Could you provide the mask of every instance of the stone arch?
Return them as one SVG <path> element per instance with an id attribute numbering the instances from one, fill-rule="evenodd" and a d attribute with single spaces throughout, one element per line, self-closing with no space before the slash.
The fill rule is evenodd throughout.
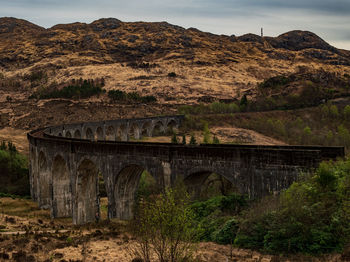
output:
<path id="1" fill-rule="evenodd" d="M 159 136 L 163 134 L 164 134 L 164 126 L 162 122 L 163 121 L 158 121 L 153 125 L 152 132 L 152 136 Z"/>
<path id="2" fill-rule="evenodd" d="M 91 128 L 87 128 L 85 134 L 85 138 L 89 140 L 92 140 L 93 142 L 94 138 L 94 134 Z"/>
<path id="3" fill-rule="evenodd" d="M 65 135 L 65 137 L 70 138 L 72 137 L 71 132 L 69 131 L 67 131 Z"/>
<path id="4" fill-rule="evenodd" d="M 128 133 L 129 138 L 138 139 L 140 139 L 140 129 L 137 123 L 133 123 L 129 126 Z"/>
<path id="5" fill-rule="evenodd" d="M 106 131 L 106 140 L 113 141 L 117 140 L 116 139 L 116 135 L 115 130 L 113 126 L 109 126 Z"/>
<path id="6" fill-rule="evenodd" d="M 222 195 L 226 195 L 230 193 L 236 192 L 238 191 L 235 184 L 232 180 L 227 177 L 214 169 L 210 168 L 199 168 L 201 167 L 190 170 L 184 178 L 184 184 L 187 186 L 188 190 L 192 195 L 192 197 L 196 199 L 209 197 L 214 196 L 213 194 L 219 193 Z M 217 192 L 209 192 L 212 191 L 209 187 L 213 187 L 216 188 Z"/>
<path id="7" fill-rule="evenodd" d="M 179 131 L 177 130 L 178 128 L 178 124 L 176 120 L 175 119 L 171 119 L 167 124 L 166 128 L 166 132 L 170 134 L 171 133 Z"/>
<path id="8" fill-rule="evenodd" d="M 151 121 L 147 121 L 143 123 L 140 133 L 141 133 L 141 137 L 145 137 L 149 136 L 148 137 L 152 136 L 152 125 Z"/>
<path id="9" fill-rule="evenodd" d="M 39 176 L 38 174 L 39 179 L 38 183 L 39 187 L 39 204 L 40 208 L 47 209 L 51 206 L 51 189 L 50 191 L 51 185 L 50 187 L 51 181 L 51 174 L 48 167 L 48 163 L 47 158 L 43 151 L 40 151 L 38 159 L 38 170 Z"/>
<path id="10" fill-rule="evenodd" d="M 96 139 L 99 140 L 104 140 L 104 134 L 103 129 L 102 127 L 98 127 L 96 130 Z"/>
<path id="11" fill-rule="evenodd" d="M 76 198 L 76 215 L 75 222 L 78 224 L 82 224 L 95 221 L 97 213 L 99 216 L 99 209 L 98 186 L 98 169 L 94 162 L 88 159 L 84 159 L 78 167 L 77 172 L 76 188 L 75 192 Z"/>
<path id="12" fill-rule="evenodd" d="M 52 211 L 53 217 L 70 217 L 72 214 L 72 202 L 71 189 L 70 176 L 66 162 L 62 156 L 58 155 L 54 158 L 52 169 L 52 189 L 53 187 L 52 194 Z"/>
<path id="13" fill-rule="evenodd" d="M 116 141 L 127 141 L 127 128 L 125 124 L 121 124 L 118 128 L 116 134 Z"/>
<path id="14" fill-rule="evenodd" d="M 81 139 L 82 138 L 81 133 L 79 129 L 77 129 L 74 133 L 74 138 L 79 139 Z"/>
<path id="15" fill-rule="evenodd" d="M 136 194 L 138 187 L 141 175 L 146 169 L 143 166 L 135 164 L 131 164 L 122 168 L 116 177 L 115 182 L 114 190 L 115 208 L 116 213 L 115 216 L 116 218 L 125 220 L 133 218 L 133 211 L 135 200 Z"/>
<path id="16" fill-rule="evenodd" d="M 58 135 L 60 137 L 62 137 L 63 136 L 61 132 L 59 132 Z"/>

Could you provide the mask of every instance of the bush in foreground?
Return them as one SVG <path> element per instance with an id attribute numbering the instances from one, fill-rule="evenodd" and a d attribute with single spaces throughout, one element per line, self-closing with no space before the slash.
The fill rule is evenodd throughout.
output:
<path id="1" fill-rule="evenodd" d="M 252 215 L 255 211 L 254 209 L 250 210 L 251 214 L 241 221 L 235 241 L 236 245 L 247 248 L 261 249 L 273 253 L 303 253 L 314 254 L 329 253 L 335 251 L 340 251 L 350 240 L 350 159 L 333 163 L 322 163 L 313 176 L 308 177 L 301 181 L 295 183 L 281 195 L 278 207 L 274 210 L 260 214 Z"/>
<path id="2" fill-rule="evenodd" d="M 136 251 L 145 261 L 150 261 L 150 257 L 153 252 L 156 254 L 160 262 L 169 262 L 188 261 L 192 258 L 193 244 L 199 229 L 195 223 L 194 214 L 189 203 L 189 196 L 183 186 L 178 186 L 173 189 L 168 189 L 163 193 L 156 196 L 154 195 L 147 199 L 140 199 L 136 216 L 133 226 L 134 232 L 137 237 L 138 247 Z"/>

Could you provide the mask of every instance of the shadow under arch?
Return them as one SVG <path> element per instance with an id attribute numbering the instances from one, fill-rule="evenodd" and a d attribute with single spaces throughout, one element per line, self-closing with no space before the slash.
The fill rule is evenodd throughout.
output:
<path id="1" fill-rule="evenodd" d="M 80 130 L 76 130 L 74 133 L 74 138 L 79 139 L 81 139 L 81 137 L 82 139 Z"/>
<path id="2" fill-rule="evenodd" d="M 57 155 L 54 159 L 52 167 L 52 213 L 53 217 L 58 217 L 56 218 L 65 217 L 72 217 L 72 200 L 71 189 L 70 176 L 68 168 L 65 160 L 61 155 Z"/>
<path id="3" fill-rule="evenodd" d="M 145 122 L 142 126 L 141 131 L 141 137 L 148 137 L 152 135 L 151 132 L 152 132 L 151 128 L 152 130 L 152 125 L 151 121 L 149 121 Z"/>
<path id="4" fill-rule="evenodd" d="M 50 188 L 51 178 L 51 174 L 48 167 L 47 158 L 43 151 L 40 151 L 38 158 L 38 169 L 39 175 L 38 173 L 39 197 L 39 204 L 40 208 L 47 209 L 49 209 L 51 205 L 51 196 L 50 192 L 51 192 Z"/>
<path id="5" fill-rule="evenodd" d="M 73 136 L 71 134 L 70 131 L 67 131 L 65 135 L 65 137 L 70 138 Z"/>
<path id="6" fill-rule="evenodd" d="M 89 140 L 94 140 L 94 134 L 91 128 L 87 128 L 85 134 L 85 138 Z"/>
<path id="7" fill-rule="evenodd" d="M 237 193 L 238 190 L 234 182 L 231 181 L 224 176 L 217 172 L 213 171 L 209 168 L 207 169 L 201 169 L 195 170 L 189 173 L 184 179 L 184 183 L 186 186 L 188 191 L 192 196 L 193 199 L 207 199 L 219 195 L 228 195 L 232 193 Z"/>
<path id="8" fill-rule="evenodd" d="M 113 126 L 109 126 L 106 130 L 106 140 L 111 141 L 115 141 L 116 139 L 116 135 L 115 130 Z"/>
<path id="9" fill-rule="evenodd" d="M 103 132 L 104 134 L 102 127 L 98 127 L 96 131 L 96 139 L 99 140 L 104 140 L 104 136 Z"/>
<path id="10" fill-rule="evenodd" d="M 129 139 L 133 139 L 136 140 L 140 139 L 140 134 L 139 125 L 138 127 L 137 123 L 132 123 L 132 126 L 131 124 L 128 131 L 128 135 Z"/>
<path id="11" fill-rule="evenodd" d="M 95 221 L 100 212 L 99 208 L 98 185 L 98 176 L 99 172 L 97 167 L 94 162 L 89 159 L 84 159 L 79 165 L 77 171 L 76 186 L 75 193 L 77 201 L 75 209 L 76 221 L 73 221 L 77 224 L 82 224 Z"/>
<path id="12" fill-rule="evenodd" d="M 159 136 L 164 135 L 165 131 L 165 129 L 162 122 L 160 121 L 159 121 L 155 123 L 152 130 L 152 136 Z"/>
<path id="13" fill-rule="evenodd" d="M 138 189 L 141 176 L 144 171 L 148 171 L 141 165 L 135 164 L 131 164 L 122 168 L 120 172 L 117 175 L 115 181 L 114 190 L 115 212 L 114 217 L 119 219 L 126 220 L 133 218 L 134 206 L 136 198 L 136 194 Z"/>
<path id="14" fill-rule="evenodd" d="M 116 134 L 116 141 L 126 141 L 127 139 L 126 129 L 126 125 L 125 124 L 121 124 L 117 129 Z"/>
<path id="15" fill-rule="evenodd" d="M 166 133 L 168 134 L 172 134 L 174 132 L 178 132 L 177 127 L 178 129 L 178 123 L 173 119 L 171 120 L 167 123 L 166 129 Z"/>

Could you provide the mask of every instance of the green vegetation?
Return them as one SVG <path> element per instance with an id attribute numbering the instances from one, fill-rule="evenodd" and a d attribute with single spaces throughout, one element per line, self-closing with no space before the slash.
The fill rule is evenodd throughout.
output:
<path id="1" fill-rule="evenodd" d="M 182 145 L 186 145 L 187 141 L 186 143 L 186 137 L 184 134 L 182 137 L 182 142 L 181 143 Z"/>
<path id="2" fill-rule="evenodd" d="M 233 126 L 253 130 L 265 135 L 269 136 L 292 145 L 312 145 L 335 146 L 345 146 L 348 152 L 350 148 L 350 123 L 349 119 L 350 113 L 350 106 L 332 105 L 330 102 L 316 107 L 304 109 L 283 111 L 276 111 L 252 113 L 221 114 L 193 115 L 189 114 L 185 116 L 185 120 L 182 125 L 181 132 L 192 132 L 195 130 L 199 131 L 204 130 L 206 122 L 211 126 L 217 126 L 217 123 L 226 123 Z"/>
<path id="3" fill-rule="evenodd" d="M 138 93 L 134 92 L 129 93 L 119 90 L 110 90 L 108 93 L 108 97 L 113 101 L 124 101 L 135 102 L 148 103 L 152 103 L 157 101 L 156 97 L 152 96 L 153 95 L 147 96 L 140 96 Z"/>
<path id="4" fill-rule="evenodd" d="M 220 140 L 214 135 L 213 138 L 213 142 L 211 143 L 216 144 L 220 144 Z"/>
<path id="5" fill-rule="evenodd" d="M 208 198 L 204 200 L 191 202 L 183 186 L 178 186 L 173 189 L 169 189 L 162 193 L 145 189 L 151 185 L 155 185 L 155 181 L 148 180 L 146 172 L 140 181 L 141 191 L 138 204 L 136 219 L 132 225 L 135 229 L 139 245 L 139 254 L 147 261 L 150 251 L 153 247 L 157 254 L 161 254 L 160 261 L 177 261 L 169 251 L 177 246 L 173 246 L 177 239 L 179 245 L 185 245 L 181 250 L 190 250 L 190 242 L 198 241 L 212 241 L 222 244 L 232 244 L 238 247 L 254 249 L 274 254 L 284 254 L 299 253 L 315 255 L 336 252 L 341 252 L 344 247 L 350 243 L 350 159 L 334 162 L 323 162 L 313 174 L 301 174 L 300 179 L 278 196 L 269 196 L 259 200 L 249 200 L 244 196 L 234 193 L 234 188 L 223 190 L 225 185 L 221 182 L 215 185 L 209 181 L 207 184 L 215 191 L 207 190 L 203 196 Z M 211 181 L 217 181 L 219 176 L 215 175 Z M 163 242 L 166 248 L 162 249 L 159 244 Z"/>
<path id="6" fill-rule="evenodd" d="M 158 187 L 155 179 L 146 171 L 144 171 L 141 175 L 139 183 L 138 188 L 136 195 L 137 202 L 142 198 L 148 198 L 153 194 L 158 194 L 160 191 L 159 187 Z"/>
<path id="7" fill-rule="evenodd" d="M 190 261 L 192 259 L 193 243 L 197 238 L 199 227 L 195 224 L 194 213 L 190 206 L 189 197 L 183 185 L 179 185 L 172 189 L 166 189 L 164 193 L 148 198 L 144 198 L 139 202 L 135 220 L 132 226 L 134 232 L 138 243 L 137 250 L 138 256 L 142 257 L 144 261 L 150 261 L 150 255 L 151 251 L 155 252 L 159 261 L 164 262 Z"/>
<path id="8" fill-rule="evenodd" d="M 82 79 L 76 80 L 73 79 L 71 84 L 62 88 L 57 87 L 59 86 L 54 85 L 49 88 L 45 88 L 38 91 L 30 96 L 30 98 L 46 99 L 55 98 L 68 98 L 66 99 L 73 98 L 87 98 L 95 95 L 99 95 L 105 92 L 103 88 L 104 84 L 104 80 L 100 79 L 94 80 L 93 79 L 85 80 Z"/>
<path id="9" fill-rule="evenodd" d="M 227 196 L 216 196 L 209 199 L 205 201 L 197 201 L 192 204 L 191 207 L 195 214 L 195 219 L 199 224 L 201 229 L 199 237 L 201 241 L 213 241 L 222 244 L 232 244 L 235 238 L 236 233 L 238 228 L 238 220 L 234 216 L 238 215 L 247 205 L 246 199 L 242 196 L 236 194 L 232 194 Z"/>
<path id="10" fill-rule="evenodd" d="M 179 142 L 177 136 L 177 135 L 174 131 L 171 139 L 171 143 L 176 144 L 180 143 Z"/>
<path id="11" fill-rule="evenodd" d="M 179 113 L 182 114 L 187 115 L 191 114 L 195 115 L 206 114 L 212 114 L 231 113 L 235 113 L 240 112 L 240 108 L 236 103 L 232 103 L 228 104 L 217 101 L 207 105 L 202 104 L 196 105 L 188 105 L 180 106 L 178 110 Z"/>
<path id="12" fill-rule="evenodd" d="M 29 172 L 27 167 L 28 163 L 26 158 L 17 152 L 16 147 L 10 142 L 6 143 L 3 141 L 0 145 L 0 192 L 4 194 L 3 196 L 14 196 L 12 195 L 26 196 L 30 195 L 29 188 Z"/>
<path id="13" fill-rule="evenodd" d="M 209 144 L 211 143 L 210 139 L 211 141 L 210 136 L 210 131 L 208 125 L 208 123 L 206 122 L 204 123 L 203 132 L 203 144 Z"/>
<path id="14" fill-rule="evenodd" d="M 191 134 L 190 140 L 189 143 L 191 145 L 196 145 L 197 143 L 196 138 L 195 140 L 194 134 Z"/>
<path id="15" fill-rule="evenodd" d="M 335 251 L 340 251 L 344 246 L 350 242 L 350 159 L 333 163 L 322 163 L 315 173 L 310 176 L 305 176 L 303 180 L 294 183 L 289 189 L 282 193 L 275 208 L 271 209 L 265 207 L 265 211 L 260 207 L 250 209 L 240 223 L 237 235 L 235 239 L 235 244 L 241 247 L 259 249 L 274 253 L 305 253 L 312 254 L 329 253 Z"/>

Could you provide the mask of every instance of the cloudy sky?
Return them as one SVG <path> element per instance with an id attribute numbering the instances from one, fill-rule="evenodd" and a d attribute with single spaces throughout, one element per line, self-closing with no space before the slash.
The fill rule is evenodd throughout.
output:
<path id="1" fill-rule="evenodd" d="M 350 50 L 350 0 L 170 0 L 35 0 L 0 0 L 0 17 L 7 16 L 25 19 L 42 26 L 49 27 L 59 23 L 84 22 L 88 23 L 103 17 L 113 17 L 125 21 L 164 21 L 185 27 L 195 27 L 201 30 L 218 34 L 237 35 L 248 33 L 260 34 L 260 28 L 263 27 L 265 35 L 275 36 L 288 31 L 297 29 L 312 31 L 334 46 Z"/>

